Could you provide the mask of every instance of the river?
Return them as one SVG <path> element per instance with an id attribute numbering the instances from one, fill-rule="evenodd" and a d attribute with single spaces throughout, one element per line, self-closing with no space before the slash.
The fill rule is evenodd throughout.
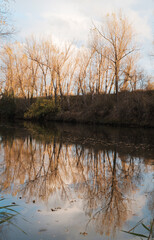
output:
<path id="1" fill-rule="evenodd" d="M 13 240 L 47 240 L 51 239 L 60 240 L 75 240 L 84 239 L 91 240 L 132 239 L 132 236 L 124 232 L 132 228 L 142 219 L 144 219 L 144 224 L 148 224 L 154 216 L 154 129 L 129 128 L 113 128 L 109 127 L 51 123 L 46 125 L 39 125 L 38 123 L 24 122 L 25 123 L 0 123 L 0 200 L 0 206 L 7 205 L 12 205 L 11 208 L 17 211 L 8 223 L 0 224 L 0 239 Z M 137 231 L 146 235 L 146 230 L 139 225 Z"/>

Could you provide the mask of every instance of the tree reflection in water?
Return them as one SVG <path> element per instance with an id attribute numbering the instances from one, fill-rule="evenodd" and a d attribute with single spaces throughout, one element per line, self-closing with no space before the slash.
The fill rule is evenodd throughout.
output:
<path id="1" fill-rule="evenodd" d="M 4 156 L 3 161 L 0 167 L 0 173 L 1 191 L 15 195 L 19 195 L 29 201 L 35 198 L 36 201 L 47 201 L 52 194 L 60 193 L 61 198 L 71 200 L 72 186 L 79 198 L 83 199 L 85 212 L 89 217 L 88 227 L 90 223 L 94 223 L 97 232 L 107 235 L 114 234 L 117 229 L 121 229 L 125 221 L 130 217 L 131 213 L 132 203 L 131 194 L 136 191 L 142 179 L 142 174 L 144 170 L 142 163 L 144 158 L 138 157 L 132 155 L 124 154 L 117 149 L 117 145 L 108 146 L 108 142 L 105 144 L 95 144 L 95 140 L 90 144 L 84 144 L 84 138 L 77 141 L 76 137 L 72 135 L 72 139 L 63 131 L 51 131 L 36 127 L 28 124 L 26 134 L 15 136 L 14 135 L 2 137 L 0 146 Z M 153 207 L 153 200 L 148 204 Z"/>

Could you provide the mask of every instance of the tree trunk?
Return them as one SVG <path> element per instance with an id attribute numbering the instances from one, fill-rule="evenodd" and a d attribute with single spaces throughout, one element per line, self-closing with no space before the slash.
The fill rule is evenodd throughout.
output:
<path id="1" fill-rule="evenodd" d="M 118 101 L 118 88 L 119 76 L 119 72 L 118 67 L 116 62 L 115 64 L 115 83 L 116 97 L 116 101 Z"/>

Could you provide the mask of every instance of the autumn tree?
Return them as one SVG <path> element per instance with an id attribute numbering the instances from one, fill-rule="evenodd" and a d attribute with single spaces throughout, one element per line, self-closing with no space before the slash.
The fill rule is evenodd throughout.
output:
<path id="1" fill-rule="evenodd" d="M 93 75 L 92 80 L 94 87 L 94 91 L 96 94 L 103 93 L 110 93 L 113 87 L 113 82 L 114 80 L 113 75 L 113 71 L 110 66 L 110 62 L 109 59 L 108 59 L 103 56 L 107 56 L 108 54 L 109 49 L 106 48 L 106 46 L 102 45 L 100 41 L 100 37 L 98 32 L 94 31 L 91 34 L 89 41 L 89 46 L 92 52 L 93 52 L 92 57 L 92 71 Z M 91 82 L 90 78 L 89 81 Z"/>
<path id="2" fill-rule="evenodd" d="M 110 16 L 109 14 L 105 17 L 105 21 L 102 24 L 100 28 L 95 26 L 94 27 L 93 31 L 97 34 L 99 38 L 98 45 L 97 44 L 96 49 L 99 53 L 99 46 L 101 45 L 104 50 L 103 53 L 103 57 L 109 61 L 110 67 L 113 71 L 114 75 L 114 81 L 116 96 L 118 96 L 119 86 L 119 82 L 121 79 L 121 71 L 124 67 L 129 56 L 134 54 L 137 50 L 134 42 L 135 38 L 134 32 L 132 26 L 129 22 L 127 18 L 120 12 L 119 14 L 113 13 Z"/>
<path id="3" fill-rule="evenodd" d="M 10 20 L 10 12 L 11 14 L 10 8 L 11 4 L 11 0 L 1 0 L 0 3 L 0 41 L 2 41 L 2 44 L 5 37 L 6 38 L 12 34 L 13 32 L 14 34 L 14 29 L 12 24 Z M 4 83 L 2 79 L 0 79 L 0 91 L 2 91 L 3 87 L 1 86 L 5 84 Z M 0 66 L 1 68 L 2 70 L 2 66 Z"/>
<path id="4" fill-rule="evenodd" d="M 73 63 L 71 59 L 72 53 L 72 45 L 70 44 L 64 44 L 64 45 L 60 47 L 55 44 L 51 39 L 49 40 L 42 40 L 38 43 L 35 39 L 31 39 L 29 40 L 28 40 L 25 48 L 26 52 L 25 52 L 30 60 L 36 63 L 39 67 L 41 75 L 41 78 L 40 95 L 42 95 L 44 91 L 46 97 L 50 95 L 55 97 L 55 104 L 57 101 L 57 96 L 60 96 L 62 101 L 63 95 L 67 94 L 68 95 L 72 88 L 71 84 L 76 66 L 77 65 Z"/>
<path id="5" fill-rule="evenodd" d="M 88 84 L 92 92 L 93 86 L 92 81 L 91 64 L 93 52 L 88 49 L 83 47 L 84 48 L 79 49 L 76 58 L 76 62 L 77 60 L 78 64 L 75 75 L 75 88 L 78 96 L 80 94 L 85 95 L 87 92 Z M 90 84 L 89 82 L 90 80 Z"/>
<path id="6" fill-rule="evenodd" d="M 1 77 L 1 88 L 9 93 L 9 92 L 13 92 L 16 97 L 31 98 L 33 98 L 33 96 L 37 96 L 37 94 L 39 86 L 39 81 L 38 83 L 39 77 L 39 71 L 38 64 L 29 59 L 27 55 L 25 54 L 23 45 L 17 42 L 13 44 L 8 44 L 4 45 L 1 54 L 1 62 L 2 66 L 1 68 L 2 72 Z"/>

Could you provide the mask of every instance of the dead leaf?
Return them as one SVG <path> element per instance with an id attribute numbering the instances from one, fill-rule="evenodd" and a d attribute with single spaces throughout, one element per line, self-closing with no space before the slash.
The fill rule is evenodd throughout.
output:
<path id="1" fill-rule="evenodd" d="M 80 235 L 84 235 L 85 236 L 89 234 L 85 232 L 84 232 L 80 232 Z"/>

